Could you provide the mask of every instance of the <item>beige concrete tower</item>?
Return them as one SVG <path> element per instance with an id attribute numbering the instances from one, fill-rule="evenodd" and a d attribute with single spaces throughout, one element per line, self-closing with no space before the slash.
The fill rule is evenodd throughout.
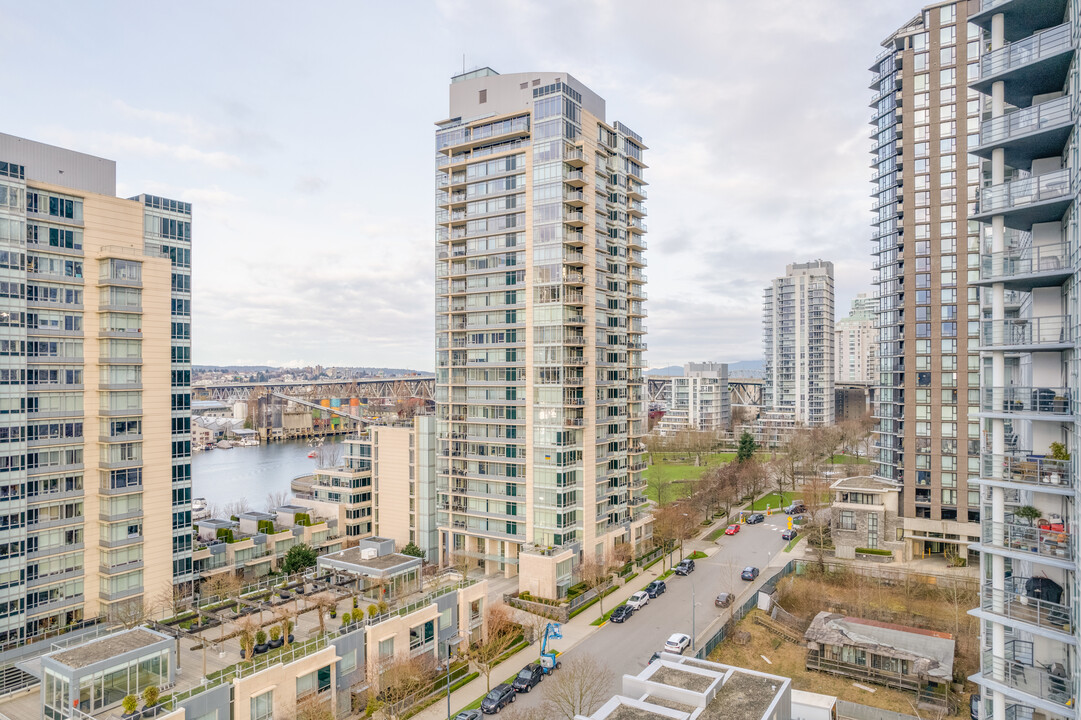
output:
<path id="1" fill-rule="evenodd" d="M 651 535 L 645 504 L 641 436 L 647 431 L 643 381 L 645 188 L 642 139 L 622 124 L 605 122 L 605 101 L 566 73 L 498 74 L 487 68 L 452 78 L 449 118 L 436 124 L 437 209 L 437 508 L 442 562 L 461 557 L 488 573 L 521 574 L 521 588 L 554 598 L 572 584 L 577 564 L 586 558 L 609 555 L 620 542 L 642 549 Z"/>
<path id="2" fill-rule="evenodd" d="M 7 644 L 35 641 L 51 630 L 101 616 L 132 617 L 190 579 L 190 429 L 186 426 L 190 392 L 190 370 L 178 370 L 177 363 L 191 362 L 186 351 L 178 358 L 174 337 L 189 343 L 190 281 L 177 281 L 176 262 L 187 263 L 181 273 L 190 279 L 190 205 L 146 196 L 128 200 L 116 198 L 114 162 L 0 134 L 0 420 L 1 508 L 0 567 L 6 611 L 0 621 L 0 640 Z"/>

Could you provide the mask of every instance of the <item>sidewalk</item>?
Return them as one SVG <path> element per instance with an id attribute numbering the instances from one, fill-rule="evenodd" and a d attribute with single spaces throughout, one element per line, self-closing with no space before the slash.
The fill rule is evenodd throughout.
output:
<path id="1" fill-rule="evenodd" d="M 551 648 L 563 654 L 600 630 L 600 626 L 590 624 L 601 616 L 600 603 L 595 603 L 566 623 L 561 625 L 562 639 L 551 642 Z M 614 608 L 661 574 L 662 561 L 658 561 L 650 568 L 642 571 L 632 580 L 605 597 L 602 602 L 605 612 Z M 540 644 L 535 642 L 504 661 L 491 674 L 492 687 L 515 675 L 521 668 L 539 658 Z M 483 675 L 451 693 L 452 718 L 462 709 L 487 693 L 486 679 Z M 446 720 L 446 698 L 444 697 L 413 717 L 419 720 Z M 704 543 L 702 548 L 684 548 L 685 555 L 700 549 L 716 548 L 712 543 Z M 678 562 L 679 552 L 678 547 L 671 556 Z M 670 567 L 667 559 L 663 566 Z M 525 616 L 525 611 L 515 611 Z"/>

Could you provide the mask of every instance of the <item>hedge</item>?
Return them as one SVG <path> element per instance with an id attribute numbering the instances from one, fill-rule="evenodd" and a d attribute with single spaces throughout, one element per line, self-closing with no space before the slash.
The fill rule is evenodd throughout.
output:
<path id="1" fill-rule="evenodd" d="M 892 551 L 876 548 L 856 548 L 855 552 L 858 553 L 868 554 L 882 556 L 891 556 L 893 555 Z"/>

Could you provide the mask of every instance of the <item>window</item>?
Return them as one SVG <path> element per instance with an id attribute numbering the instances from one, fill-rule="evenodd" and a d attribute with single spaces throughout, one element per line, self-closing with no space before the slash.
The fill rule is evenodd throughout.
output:
<path id="1" fill-rule="evenodd" d="M 378 656 L 380 660 L 387 660 L 393 657 L 394 653 L 394 638 L 392 637 L 379 642 L 378 651 L 379 652 Z"/>
<path id="2" fill-rule="evenodd" d="M 854 511 L 845 510 L 840 512 L 839 527 L 843 530 L 855 530 L 856 526 L 854 514 Z"/>
<path id="3" fill-rule="evenodd" d="M 272 690 L 251 698 L 250 712 L 252 720 L 273 720 L 273 698 L 272 700 L 273 691 Z"/>

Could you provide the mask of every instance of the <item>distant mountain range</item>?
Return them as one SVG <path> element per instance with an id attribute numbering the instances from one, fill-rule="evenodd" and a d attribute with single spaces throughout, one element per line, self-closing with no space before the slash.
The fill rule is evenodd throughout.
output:
<path id="1" fill-rule="evenodd" d="M 764 371 L 764 360 L 748 360 L 728 363 L 729 376 L 751 377 L 761 376 Z M 683 376 L 683 369 L 682 365 L 671 365 L 663 367 L 650 369 L 644 372 L 647 375 L 670 376 Z"/>

